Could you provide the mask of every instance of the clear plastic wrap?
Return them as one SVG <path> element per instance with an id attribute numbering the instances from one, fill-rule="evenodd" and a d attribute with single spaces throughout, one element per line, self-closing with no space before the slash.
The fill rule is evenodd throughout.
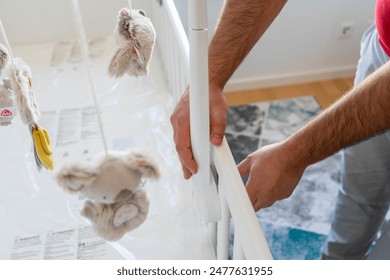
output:
<path id="1" fill-rule="evenodd" d="M 89 36 L 91 65 L 107 143 L 110 149 L 121 150 L 128 148 L 141 149 L 155 160 L 161 170 L 161 179 L 155 182 L 147 181 L 146 188 L 151 201 L 148 218 L 140 227 L 128 233 L 119 242 L 108 242 L 100 239 L 92 231 L 89 222 L 79 214 L 85 198 L 65 193 L 53 180 L 57 170 L 65 163 L 76 161 L 87 161 L 103 149 L 87 75 L 79 53 L 76 36 L 54 38 L 50 42 L 12 44 L 14 56 L 20 56 L 31 67 L 33 87 L 42 116 L 40 122 L 49 132 L 54 152 L 54 171 L 38 170 L 35 165 L 31 137 L 28 128 L 16 117 L 12 125 L 7 127 L 0 127 L 1 143 L 0 171 L 1 175 L 0 192 L 0 248 L 0 259 L 207 259 L 213 257 L 206 230 L 200 221 L 194 208 L 190 186 L 182 177 L 181 168 L 174 147 L 169 117 L 174 105 L 164 81 L 164 74 L 159 61 L 159 54 L 156 50 L 152 57 L 149 75 L 137 78 L 126 76 L 119 79 L 108 78 L 107 70 L 109 59 L 115 49 L 114 38 L 109 35 Z M 126 6 L 126 1 L 114 1 L 113 5 Z M 110 27 L 115 24 L 116 13 L 112 13 Z M 69 13 L 67 24 L 73 27 L 72 17 Z M 16 24 L 16 20 L 4 23 Z M 37 19 L 45 15 L 36 14 Z M 133 1 L 134 8 L 139 1 Z M 85 10 L 92 12 L 93 8 Z"/>

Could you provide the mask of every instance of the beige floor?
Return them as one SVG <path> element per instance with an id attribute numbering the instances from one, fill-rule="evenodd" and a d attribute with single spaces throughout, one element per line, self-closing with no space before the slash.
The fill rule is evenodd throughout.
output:
<path id="1" fill-rule="evenodd" d="M 349 78 L 346 78 L 324 81 L 306 83 L 269 88 L 251 90 L 236 92 L 226 93 L 226 95 L 229 106 L 233 106 L 272 100 L 293 98 L 294 97 L 311 95 L 316 97 L 322 108 L 326 108 L 334 102 L 349 90 L 350 90 L 353 84 L 353 77 Z"/>

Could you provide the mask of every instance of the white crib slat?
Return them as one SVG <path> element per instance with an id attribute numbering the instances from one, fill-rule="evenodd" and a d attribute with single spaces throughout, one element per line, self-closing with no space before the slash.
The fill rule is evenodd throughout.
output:
<path id="1" fill-rule="evenodd" d="M 214 222 L 212 223 L 207 223 L 208 231 L 208 236 L 213 252 L 216 253 L 217 251 L 217 229 L 218 223 Z M 214 254 L 215 259 L 216 258 L 216 254 Z"/>
<path id="2" fill-rule="evenodd" d="M 157 47 L 161 55 L 161 58 L 163 62 L 164 71 L 169 89 L 175 99 L 178 101 L 189 82 L 189 45 L 188 40 L 175 6 L 174 2 L 171 0 L 164 0 L 162 6 L 157 2 L 151 1 L 152 10 L 153 14 L 152 18 L 157 34 Z"/>
<path id="3" fill-rule="evenodd" d="M 217 259 L 220 260 L 226 260 L 228 259 L 229 249 L 230 241 L 229 243 L 230 233 L 230 222 L 231 216 L 226 199 L 224 195 L 224 193 L 223 188 L 219 188 L 219 197 L 221 209 L 221 220 L 218 224 L 217 233 Z"/>
<path id="4" fill-rule="evenodd" d="M 167 47 L 168 65 L 168 70 L 170 85 L 170 87 L 173 93 L 176 94 L 176 90 L 175 86 L 176 82 L 175 83 L 174 68 L 174 54 L 172 51 L 173 47 L 174 49 L 173 42 L 173 35 L 170 33 L 169 32 L 165 38 Z"/>
<path id="5" fill-rule="evenodd" d="M 220 181 L 219 187 L 224 189 L 226 199 L 228 203 L 236 228 L 241 229 L 239 232 L 240 240 L 247 259 L 272 259 L 272 255 L 269 249 L 268 245 L 261 229 L 259 223 L 248 196 L 228 145 L 225 137 L 222 144 L 222 146 L 213 148 L 213 157 Z"/>
<path id="6" fill-rule="evenodd" d="M 173 50 L 173 52 L 180 56 L 185 64 L 187 70 L 189 67 L 189 45 L 187 36 L 183 27 L 179 16 L 173 1 L 171 0 L 164 0 L 163 4 L 168 12 L 166 14 L 170 21 L 170 28 L 169 32 L 172 32 L 176 37 L 175 41 L 180 42 L 178 45 L 178 49 Z"/>
<path id="7" fill-rule="evenodd" d="M 180 92 L 181 89 L 179 81 L 180 81 L 180 66 L 179 59 L 177 55 L 175 55 L 174 58 L 174 80 L 176 81 L 175 84 L 175 94 L 176 96 L 181 93 Z M 177 44 L 175 44 L 173 48 L 174 50 L 177 49 Z"/>
<path id="8" fill-rule="evenodd" d="M 243 249 L 241 245 L 240 236 L 239 231 L 237 227 L 235 227 L 234 235 L 234 239 L 233 256 L 233 260 L 244 260 L 245 258 L 245 254 Z"/>

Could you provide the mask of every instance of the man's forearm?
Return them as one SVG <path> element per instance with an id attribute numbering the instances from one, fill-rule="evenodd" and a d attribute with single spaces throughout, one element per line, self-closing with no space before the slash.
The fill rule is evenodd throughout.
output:
<path id="1" fill-rule="evenodd" d="M 390 62 L 388 62 L 348 93 L 304 127 L 296 132 L 285 141 L 286 146 L 295 157 L 300 159 L 300 163 L 307 166 L 323 159 L 331 155 L 341 149 L 347 147 L 376 135 L 390 128 Z"/>
<path id="2" fill-rule="evenodd" d="M 209 74 L 211 84 L 223 88 L 234 72 L 252 48 L 267 29 L 279 13 L 288 0 L 226 0 L 224 6 L 221 16 L 209 47 Z"/>

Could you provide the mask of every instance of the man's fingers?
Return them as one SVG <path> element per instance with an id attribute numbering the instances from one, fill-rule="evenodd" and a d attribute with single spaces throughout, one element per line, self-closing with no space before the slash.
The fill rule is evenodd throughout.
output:
<path id="1" fill-rule="evenodd" d="M 210 94 L 210 104 L 212 105 L 210 109 L 210 144 L 217 146 L 221 146 L 225 132 L 227 120 L 227 102 L 225 98 L 222 93 L 218 93 L 214 92 L 214 94 Z"/>
<path id="2" fill-rule="evenodd" d="M 272 206 L 275 203 L 270 201 L 271 200 L 266 200 L 257 198 L 256 202 L 253 205 L 255 212 L 256 212 L 262 209 Z"/>
<path id="3" fill-rule="evenodd" d="M 170 118 L 170 121 L 173 128 L 173 135 L 174 141 L 176 145 L 176 150 L 180 161 L 182 166 L 183 175 L 185 179 L 189 179 L 192 175 L 197 173 L 198 167 L 193 157 L 191 147 L 190 131 L 189 108 L 189 88 L 187 87 L 184 93 L 180 99 L 173 113 Z"/>
<path id="4" fill-rule="evenodd" d="M 212 145 L 219 146 L 222 144 L 223 139 L 226 127 L 226 114 L 224 111 L 223 113 L 211 115 L 210 122 L 210 142 Z"/>
<path id="5" fill-rule="evenodd" d="M 258 200 L 257 196 L 257 192 L 256 187 L 253 187 L 252 184 L 251 180 L 251 176 L 249 176 L 246 186 L 246 189 L 250 200 L 253 207 Z"/>
<path id="6" fill-rule="evenodd" d="M 198 167 L 193 157 L 192 151 L 190 147 L 177 146 L 176 149 L 178 153 L 179 157 L 183 167 L 183 172 L 185 168 L 187 170 L 192 174 L 190 175 L 188 177 L 188 173 L 187 175 L 188 179 L 193 174 L 196 174 L 198 171 Z"/>
<path id="7" fill-rule="evenodd" d="M 237 165 L 237 167 L 241 177 L 248 175 L 250 171 L 251 167 L 250 159 L 249 161 L 248 158 L 246 158 Z"/>
<path id="8" fill-rule="evenodd" d="M 271 205 L 268 200 L 265 193 L 260 191 L 259 187 L 259 183 L 256 179 L 256 175 L 254 174 L 250 174 L 251 164 L 250 160 L 247 158 L 241 162 L 238 166 L 241 176 L 249 175 L 246 185 L 247 194 L 248 194 L 250 200 L 253 207 L 256 212 L 263 208 L 267 207 Z"/>
<path id="9" fill-rule="evenodd" d="M 265 207 L 264 204 L 265 202 L 263 198 L 256 189 L 251 187 L 252 186 L 250 181 L 248 179 L 247 187 L 246 187 L 249 198 L 253 207 L 255 211 L 256 212 Z"/>
<path id="10" fill-rule="evenodd" d="M 250 175 L 249 177 L 246 185 L 246 189 L 250 200 L 253 206 L 253 207 L 256 212 L 264 208 L 271 207 L 274 202 L 268 192 L 267 192 L 263 189 L 259 189 L 259 185 L 252 180 Z"/>
<path id="11" fill-rule="evenodd" d="M 222 144 L 223 139 L 225 131 L 226 126 L 225 123 L 219 122 L 215 122 L 211 124 L 210 137 L 210 142 L 212 145 L 219 146 Z"/>
<path id="12" fill-rule="evenodd" d="M 256 200 L 253 204 L 253 205 L 255 212 L 259 211 L 260 209 L 264 208 L 263 205 L 262 201 L 261 200 L 257 200 L 256 198 Z"/>
<path id="13" fill-rule="evenodd" d="M 184 179 L 185 179 L 187 180 L 191 178 L 192 174 L 190 170 L 188 170 L 183 164 L 182 166 L 183 173 Z"/>

